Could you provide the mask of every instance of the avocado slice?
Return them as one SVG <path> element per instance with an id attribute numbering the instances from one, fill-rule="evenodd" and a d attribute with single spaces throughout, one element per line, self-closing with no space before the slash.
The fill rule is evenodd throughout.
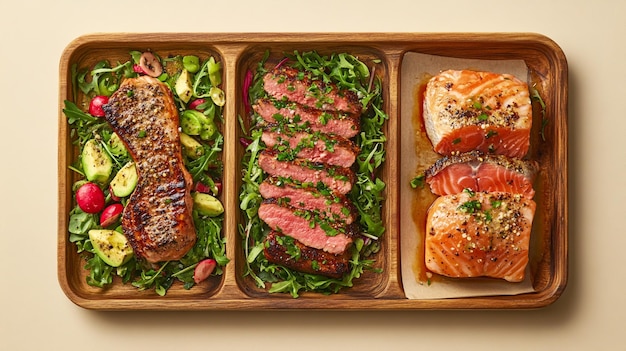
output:
<path id="1" fill-rule="evenodd" d="M 117 173 L 111 182 L 110 185 L 111 190 L 115 196 L 120 197 L 125 197 L 131 194 L 134 190 L 137 184 L 138 180 L 138 175 L 136 169 L 135 163 L 131 161 L 123 166 Z"/>
<path id="2" fill-rule="evenodd" d="M 200 143 L 196 140 L 190 136 L 184 133 L 180 133 L 180 140 L 184 150 L 185 154 L 189 157 L 195 159 L 204 154 L 204 149 Z"/>
<path id="3" fill-rule="evenodd" d="M 194 206 L 195 209 L 201 214 L 212 217 L 218 216 L 224 212 L 224 208 L 221 202 L 216 198 L 208 194 L 198 192 L 194 192 L 192 195 Z"/>
<path id="4" fill-rule="evenodd" d="M 113 267 L 118 267 L 129 261 L 133 254 L 133 250 L 124 234 L 114 230 L 104 229 L 91 229 L 88 233 L 91 242 L 95 252 L 105 263 Z"/>
<path id="5" fill-rule="evenodd" d="M 110 138 L 108 143 L 109 145 L 109 149 L 111 153 L 117 156 L 125 156 L 129 153 L 128 152 L 124 144 L 117 133 L 113 133 Z"/>
<path id="6" fill-rule="evenodd" d="M 90 139 L 85 144 L 81 153 L 81 159 L 83 171 L 87 180 L 102 184 L 104 184 L 108 181 L 113 169 L 113 162 L 109 156 L 98 143 L 95 139 Z"/>
<path id="7" fill-rule="evenodd" d="M 185 69 L 183 69 L 180 74 L 175 83 L 174 89 L 176 93 L 183 102 L 186 103 L 191 99 L 192 93 L 192 87 L 191 78 L 189 72 Z"/>

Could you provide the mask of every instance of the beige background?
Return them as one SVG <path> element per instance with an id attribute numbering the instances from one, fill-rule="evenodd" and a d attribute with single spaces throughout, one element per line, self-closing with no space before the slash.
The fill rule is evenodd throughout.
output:
<path id="1" fill-rule="evenodd" d="M 0 268 L 0 350 L 106 350 L 179 349 L 183 350 L 294 349 L 374 349 L 551 350 L 624 349 L 626 239 L 624 206 L 626 169 L 625 125 L 626 75 L 623 65 L 626 54 L 626 2 L 622 1 L 445 1 L 439 0 L 427 2 L 390 0 L 370 1 L 262 1 L 258 0 L 176 1 L 36 1 L 17 0 L 0 4 L 0 105 L 2 109 L 0 147 Z M 58 286 L 56 269 L 57 137 L 58 64 L 62 51 L 71 40 L 86 33 L 111 31 L 282 32 L 358 31 L 439 32 L 539 32 L 558 42 L 568 58 L 570 91 L 570 274 L 568 288 L 557 302 L 545 309 L 518 311 L 274 312 L 148 312 L 100 313 L 81 309 L 69 301 Z"/>

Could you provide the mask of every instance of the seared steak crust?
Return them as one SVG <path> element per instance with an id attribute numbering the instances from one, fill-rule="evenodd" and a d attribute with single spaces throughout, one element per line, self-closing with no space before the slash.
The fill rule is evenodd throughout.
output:
<path id="1" fill-rule="evenodd" d="M 165 84 L 149 76 L 126 79 L 111 97 L 108 104 L 103 106 L 105 118 L 127 147 L 136 165 L 138 176 L 138 183 L 124 210 L 122 218 L 122 227 L 136 255 L 151 263 L 169 260 L 177 260 L 184 256 L 197 240 L 191 212 L 193 204 L 190 194 L 192 180 L 184 165 L 179 138 L 179 116 L 170 90 Z"/>
<path id="2" fill-rule="evenodd" d="M 350 270 L 349 263 L 350 255 L 349 250 L 339 255 L 331 254 L 322 250 L 312 248 L 305 245 L 294 239 L 291 244 L 297 253 L 296 257 L 289 253 L 289 249 L 285 243 L 286 237 L 281 235 L 275 231 L 271 231 L 265 239 L 264 254 L 268 261 L 282 265 L 305 273 L 316 274 L 338 279 Z"/>

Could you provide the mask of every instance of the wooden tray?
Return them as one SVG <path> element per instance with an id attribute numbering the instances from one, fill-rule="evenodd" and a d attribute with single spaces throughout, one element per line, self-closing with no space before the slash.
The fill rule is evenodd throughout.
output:
<path id="1" fill-rule="evenodd" d="M 60 63 L 58 174 L 59 178 L 58 237 L 58 280 L 69 300 L 84 308 L 102 310 L 257 310 L 283 309 L 340 310 L 473 309 L 539 308 L 550 304 L 560 296 L 567 283 L 568 239 L 567 154 L 567 62 L 561 49 L 546 36 L 528 33 L 260 33 L 118 33 L 85 35 L 71 42 L 63 52 Z M 216 55 L 223 62 L 224 72 L 223 88 L 226 94 L 223 155 L 225 164 L 223 202 L 225 207 L 224 232 L 227 243 L 227 254 L 231 261 L 225 268 L 224 273 L 187 291 L 176 283 L 163 298 L 150 291 L 138 291 L 130 285 L 117 284 L 105 290 L 88 286 L 85 281 L 84 265 L 67 235 L 68 216 L 73 204 L 71 188 L 76 176 L 67 167 L 78 154 L 71 142 L 68 127 L 62 109 L 72 90 L 70 75 L 71 65 L 87 66 L 107 57 L 111 62 L 127 59 L 129 50 L 147 50 L 180 54 L 201 53 Z M 376 71 L 383 78 L 385 107 L 390 119 L 386 126 L 388 156 L 383 171 L 383 180 L 387 183 L 384 219 L 387 228 L 377 260 L 382 273 L 367 273 L 357 280 L 355 286 L 334 295 L 304 294 L 296 300 L 287 294 L 270 294 L 258 288 L 247 278 L 243 278 L 243 258 L 237 226 L 242 219 L 238 206 L 238 195 L 240 188 L 240 159 L 244 151 L 239 142 L 240 131 L 237 115 L 243 115 L 244 107 L 240 97 L 245 70 L 254 66 L 265 50 L 285 52 L 316 50 L 323 54 L 338 51 L 381 59 L 383 69 Z M 554 170 L 539 175 L 545 191 L 536 198 L 545 210 L 542 229 L 539 235 L 543 244 L 537 265 L 532 272 L 534 292 L 520 295 L 447 299 L 409 300 L 404 296 L 400 270 L 400 242 L 399 223 L 401 216 L 410 215 L 399 206 L 399 180 L 402 172 L 414 172 L 403 168 L 400 159 L 399 130 L 410 127 L 411 121 L 400 121 L 400 75 L 403 56 L 407 51 L 464 58 L 493 59 L 523 59 L 533 73 L 547 106 L 546 115 L 550 121 L 546 129 L 546 141 L 538 154 L 542 169 Z"/>

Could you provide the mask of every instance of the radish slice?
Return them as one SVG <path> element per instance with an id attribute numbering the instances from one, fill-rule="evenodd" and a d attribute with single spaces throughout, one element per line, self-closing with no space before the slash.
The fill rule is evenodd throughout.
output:
<path id="1" fill-rule="evenodd" d="M 245 75 L 242 89 L 243 95 L 243 100 L 246 114 L 250 114 L 251 110 L 251 105 L 249 99 L 249 89 L 253 79 L 253 74 L 251 70 L 248 70 Z"/>
<path id="2" fill-rule="evenodd" d="M 148 75 L 155 78 L 161 75 L 163 71 L 162 65 L 156 56 L 150 52 L 146 51 L 141 55 L 140 59 L 139 64 L 142 70 Z"/>
<path id="3" fill-rule="evenodd" d="M 214 270 L 217 264 L 216 260 L 210 258 L 201 261 L 198 263 L 194 271 L 194 282 L 197 284 L 203 281 L 209 277 Z"/>
<path id="4" fill-rule="evenodd" d="M 117 223 L 122 214 L 124 207 L 120 203 L 116 203 L 108 206 L 103 210 L 100 216 L 100 225 L 105 228 Z"/>

